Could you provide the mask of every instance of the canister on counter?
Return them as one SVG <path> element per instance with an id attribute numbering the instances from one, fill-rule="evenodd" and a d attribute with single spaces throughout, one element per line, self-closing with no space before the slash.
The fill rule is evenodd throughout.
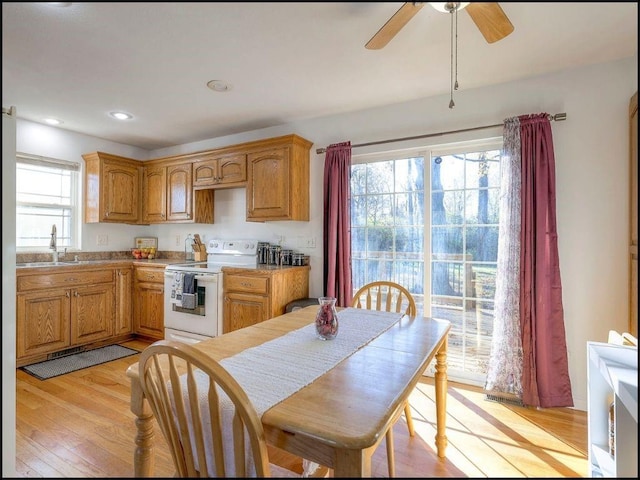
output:
<path id="1" fill-rule="evenodd" d="M 292 256 L 292 265 L 295 266 L 302 266 L 303 264 L 304 258 L 304 254 L 300 253 L 293 253 Z"/>
<path id="2" fill-rule="evenodd" d="M 268 264 L 269 254 L 269 250 L 270 244 L 267 242 L 258 242 L 258 263 L 261 264 Z"/>
<path id="3" fill-rule="evenodd" d="M 268 264 L 273 265 L 280 265 L 281 258 L 280 257 L 281 251 L 282 249 L 280 245 L 270 245 L 269 250 L 269 259 Z"/>
<path id="4" fill-rule="evenodd" d="M 283 249 L 281 252 L 281 265 L 286 266 L 290 266 L 292 263 L 292 257 L 293 251 L 289 249 Z"/>

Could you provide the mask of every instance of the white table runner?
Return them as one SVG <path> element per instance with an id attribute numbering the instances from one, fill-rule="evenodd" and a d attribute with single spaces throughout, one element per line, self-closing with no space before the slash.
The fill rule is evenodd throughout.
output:
<path id="1" fill-rule="evenodd" d="M 332 340 L 321 340 L 316 336 L 315 327 L 313 323 L 282 336 L 224 359 L 220 362 L 238 382 L 248 395 L 259 415 L 309 384 L 388 329 L 401 318 L 403 314 L 353 308 L 349 307 L 338 312 L 339 330 L 336 338 Z"/>
<path id="2" fill-rule="evenodd" d="M 349 307 L 338 312 L 339 328 L 337 337 L 332 340 L 322 340 L 317 337 L 314 323 L 224 359 L 220 362 L 243 388 L 260 416 L 268 409 L 292 395 L 312 382 L 381 334 L 402 318 L 403 314 L 360 309 Z M 201 395 L 200 405 L 203 422 L 208 425 L 208 400 L 206 395 L 209 379 L 198 369 L 195 373 Z M 222 424 L 231 425 L 234 408 L 230 400 L 224 393 L 220 392 Z M 213 476 L 215 471 L 210 431 L 207 427 L 204 432 L 209 475 Z M 223 431 L 223 443 L 225 450 L 234 448 L 231 431 Z M 225 467 L 228 476 L 235 476 L 235 468 L 229 455 L 225 457 Z M 246 459 L 246 472 L 249 477 L 255 476 L 255 466 L 249 454 Z M 318 465 L 304 460 L 305 471 L 312 471 Z M 186 396 L 185 376 L 180 379 Z M 251 451 L 248 442 L 245 447 L 247 452 Z"/>

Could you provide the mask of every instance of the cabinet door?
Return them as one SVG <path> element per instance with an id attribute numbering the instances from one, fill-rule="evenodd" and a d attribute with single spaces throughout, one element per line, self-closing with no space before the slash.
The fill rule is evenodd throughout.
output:
<path id="1" fill-rule="evenodd" d="M 289 219 L 290 211 L 289 162 L 289 147 L 282 147 L 248 154 L 247 161 L 249 171 L 248 175 L 247 196 L 247 220 L 259 221 L 285 219 Z"/>
<path id="2" fill-rule="evenodd" d="M 137 282 L 135 287 L 134 308 L 134 330 L 136 334 L 140 334 L 155 339 L 160 339 L 164 338 L 164 285 L 157 283 L 147 283 Z"/>
<path id="3" fill-rule="evenodd" d="M 244 154 L 238 154 L 224 157 L 220 157 L 218 165 L 218 184 L 226 187 L 235 186 L 241 186 L 246 185 L 247 175 L 247 156 Z"/>
<path id="4" fill-rule="evenodd" d="M 247 159 L 246 154 L 234 154 L 221 156 L 210 155 L 198 160 L 193 163 L 193 187 L 225 188 L 245 186 L 247 178 Z"/>
<path id="5" fill-rule="evenodd" d="M 175 165 L 167 167 L 167 212 L 166 221 L 187 221 L 192 219 L 192 168 L 190 163 L 187 164 Z"/>
<path id="6" fill-rule="evenodd" d="M 101 211 L 102 217 L 101 221 L 136 223 L 139 218 L 139 182 L 140 178 L 139 168 L 121 164 L 115 161 L 105 160 L 103 163 L 101 184 L 102 182 L 102 188 Z"/>
<path id="7" fill-rule="evenodd" d="M 70 291 L 66 289 L 56 289 L 22 294 L 17 295 L 16 315 L 17 319 L 17 340 L 16 351 L 18 359 L 35 354 L 44 354 L 67 348 L 70 344 L 69 318 L 70 314 Z"/>
<path id="8" fill-rule="evenodd" d="M 127 334 L 132 332 L 132 320 L 133 312 L 132 301 L 133 279 L 133 267 L 119 268 L 116 271 L 116 310 L 114 328 L 114 335 L 120 335 Z"/>
<path id="9" fill-rule="evenodd" d="M 218 163 L 216 157 L 207 157 L 197 160 L 193 164 L 193 187 L 210 187 L 215 184 L 218 176 L 217 169 Z"/>
<path id="10" fill-rule="evenodd" d="M 242 328 L 247 327 L 268 319 L 269 305 L 269 301 L 268 297 L 242 293 L 230 292 L 224 295 L 224 312 L 223 333 L 227 333 Z"/>
<path id="11" fill-rule="evenodd" d="M 166 221 L 166 217 L 167 199 L 166 195 L 167 189 L 166 167 L 144 167 L 143 180 L 143 210 L 142 221 L 145 223 L 158 223 Z"/>
<path id="12" fill-rule="evenodd" d="M 113 283 L 108 283 L 75 288 L 71 290 L 71 345 L 83 344 L 108 338 L 112 336 L 115 317 L 115 288 Z"/>

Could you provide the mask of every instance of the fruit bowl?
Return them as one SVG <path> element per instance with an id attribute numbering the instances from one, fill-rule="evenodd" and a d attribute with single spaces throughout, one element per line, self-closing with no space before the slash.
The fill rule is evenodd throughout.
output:
<path id="1" fill-rule="evenodd" d="M 155 248 L 135 248 L 131 249 L 132 256 L 137 259 L 151 259 L 155 258 L 156 250 Z"/>

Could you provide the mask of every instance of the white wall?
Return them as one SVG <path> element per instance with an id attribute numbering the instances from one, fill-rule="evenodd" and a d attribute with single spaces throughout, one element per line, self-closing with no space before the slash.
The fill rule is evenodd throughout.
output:
<path id="1" fill-rule="evenodd" d="M 16 111 L 11 115 L 2 113 L 2 203 L 3 209 L 2 224 L 2 372 L 2 478 L 15 477 L 16 457 L 15 432 L 16 418 L 16 380 L 15 376 L 16 364 L 16 277 L 15 273 L 16 205 L 15 171 L 16 167 L 16 122 L 15 117 Z M 10 105 L 5 108 L 10 109 Z"/>
<path id="2" fill-rule="evenodd" d="M 98 150 L 143 159 L 186 153 L 292 133 L 298 134 L 314 142 L 311 158 L 311 216 L 309 222 L 274 222 L 265 224 L 245 222 L 245 189 L 223 190 L 215 193 L 215 224 L 211 225 L 137 227 L 114 225 L 85 225 L 83 248 L 96 252 L 95 237 L 98 233 L 109 233 L 108 251 L 129 248 L 137 235 L 159 236 L 160 250 L 182 250 L 175 243 L 175 234 L 200 233 L 205 239 L 241 237 L 273 242 L 281 235 L 285 237 L 284 244 L 311 255 L 310 296 L 320 296 L 322 292 L 322 191 L 324 155 L 316 155 L 314 149 L 347 140 L 355 144 L 500 123 L 506 117 L 531 113 L 567 113 L 567 121 L 552 124 L 556 159 L 559 248 L 570 372 L 575 406 L 586 411 L 586 341 L 606 341 L 608 329 L 627 330 L 628 306 L 627 238 L 628 234 L 628 106 L 630 97 L 637 89 L 637 61 L 636 57 L 475 90 L 460 90 L 455 94 L 456 108 L 448 109 L 448 95 L 334 116 L 315 119 L 148 152 L 76 134 L 60 135 L 59 142 L 73 142 L 74 146 L 49 145 L 60 149 L 61 153 L 39 151 L 24 132 L 30 122 L 18 122 L 18 151 L 62 158 L 65 151 L 73 155 Z M 378 150 L 394 150 L 422 145 L 429 146 L 501 134 L 501 129 L 488 130 L 378 146 Z M 297 244 L 299 237 L 317 237 L 317 248 L 305 250 Z M 354 149 L 354 155 L 376 151 L 373 147 Z"/>

